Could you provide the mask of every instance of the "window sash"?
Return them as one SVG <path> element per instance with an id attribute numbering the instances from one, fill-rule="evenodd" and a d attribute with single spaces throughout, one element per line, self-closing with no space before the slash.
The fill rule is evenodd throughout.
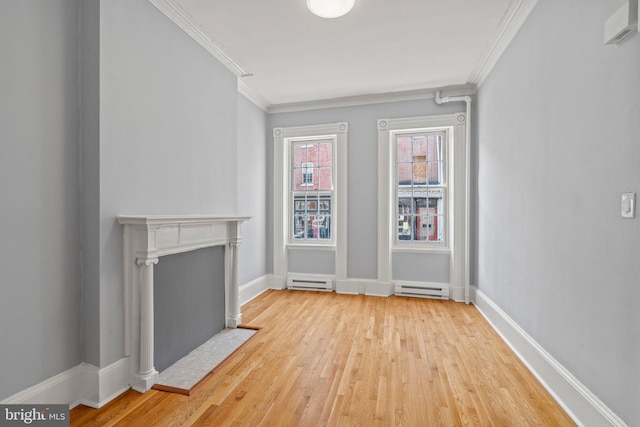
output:
<path id="1" fill-rule="evenodd" d="M 313 137 L 289 138 L 290 155 L 289 164 L 290 175 L 288 192 L 289 196 L 289 228 L 288 237 L 289 244 L 333 245 L 335 241 L 334 225 L 335 195 L 334 185 L 336 178 L 335 158 L 336 146 L 336 138 L 324 136 Z"/>
<path id="2" fill-rule="evenodd" d="M 448 131 L 421 129 L 407 132 L 394 132 L 392 140 L 392 171 L 395 221 L 394 238 L 395 246 L 426 247 L 447 247 L 449 237 L 448 228 L 449 209 L 448 196 Z"/>

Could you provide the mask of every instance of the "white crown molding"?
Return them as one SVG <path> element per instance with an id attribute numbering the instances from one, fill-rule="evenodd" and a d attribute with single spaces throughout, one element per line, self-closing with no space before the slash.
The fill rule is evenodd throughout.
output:
<path id="1" fill-rule="evenodd" d="M 209 37 L 189 14 L 173 0 L 149 0 L 152 4 L 183 30 L 238 77 L 242 77 L 251 75 L 238 64 L 213 40 Z"/>
<path id="2" fill-rule="evenodd" d="M 482 315 L 542 384 L 578 425 L 621 427 L 627 427 L 626 423 L 553 357 L 497 305 L 475 286 L 472 289 L 472 302 Z"/>
<path id="3" fill-rule="evenodd" d="M 271 105 L 266 99 L 256 92 L 243 81 L 240 79 L 238 79 L 237 84 L 237 89 L 238 93 L 242 95 L 258 107 L 264 111 L 268 112 Z"/>
<path id="4" fill-rule="evenodd" d="M 539 0 L 512 0 L 509 5 L 505 13 L 501 19 L 495 32 L 472 72 L 470 74 L 467 83 L 480 87 L 495 65 L 502 54 L 511 42 Z"/>
<path id="5" fill-rule="evenodd" d="M 237 86 L 238 92 L 264 111 L 268 113 L 283 113 L 328 108 L 354 106 L 389 102 L 393 102 L 435 98 L 435 94 L 438 89 L 446 96 L 456 96 L 473 95 L 477 92 L 474 84 L 469 84 L 431 89 L 425 89 L 397 92 L 374 94 L 279 104 L 272 104 L 264 97 L 253 89 L 245 82 L 239 79 Z M 182 7 L 173 0 L 148 0 L 152 4 L 238 77 L 248 77 L 252 75 L 240 66 L 223 48 L 218 45 Z"/>
<path id="6" fill-rule="evenodd" d="M 444 95 L 449 96 L 455 96 L 474 95 L 476 92 L 476 87 L 472 84 L 461 85 L 397 92 L 393 92 L 336 98 L 329 99 L 297 102 L 292 103 L 274 104 L 267 107 L 266 111 L 271 114 L 330 108 L 355 106 L 362 105 L 415 100 L 435 98 L 438 90 Z"/>

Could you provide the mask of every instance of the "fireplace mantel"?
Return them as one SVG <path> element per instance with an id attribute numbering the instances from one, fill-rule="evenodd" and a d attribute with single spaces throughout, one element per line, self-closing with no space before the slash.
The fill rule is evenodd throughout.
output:
<path id="1" fill-rule="evenodd" d="M 130 360 L 130 380 L 132 388 L 140 392 L 146 392 L 158 381 L 158 372 L 154 369 L 153 266 L 158 263 L 162 256 L 195 250 L 202 248 L 221 245 L 225 246 L 225 311 L 226 327 L 236 328 L 241 322 L 239 298 L 237 250 L 241 241 L 240 225 L 250 217 L 228 217 L 205 215 L 122 215 L 117 217 L 117 221 L 124 226 L 124 294 L 125 354 Z"/>

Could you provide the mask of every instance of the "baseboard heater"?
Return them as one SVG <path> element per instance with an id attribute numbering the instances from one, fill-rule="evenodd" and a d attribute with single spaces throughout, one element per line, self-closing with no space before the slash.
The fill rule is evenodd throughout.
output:
<path id="1" fill-rule="evenodd" d="M 418 283 L 395 283 L 395 295 L 407 296 L 412 297 L 428 298 L 441 299 L 445 300 L 450 298 L 449 285 L 432 284 L 424 283 L 426 284 Z"/>
<path id="2" fill-rule="evenodd" d="M 333 290 L 333 281 L 330 279 L 302 278 L 296 277 L 294 278 L 291 277 L 287 279 L 287 288 L 295 290 L 307 290 L 326 291 L 328 292 Z"/>

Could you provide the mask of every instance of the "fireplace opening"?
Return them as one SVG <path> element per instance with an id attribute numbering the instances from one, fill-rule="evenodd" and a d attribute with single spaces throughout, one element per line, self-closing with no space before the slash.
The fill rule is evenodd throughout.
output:
<path id="1" fill-rule="evenodd" d="M 155 369 L 161 372 L 220 332 L 225 328 L 225 295 L 224 246 L 213 246 L 192 251 L 164 256 L 155 267 L 154 278 L 154 352 Z"/>

